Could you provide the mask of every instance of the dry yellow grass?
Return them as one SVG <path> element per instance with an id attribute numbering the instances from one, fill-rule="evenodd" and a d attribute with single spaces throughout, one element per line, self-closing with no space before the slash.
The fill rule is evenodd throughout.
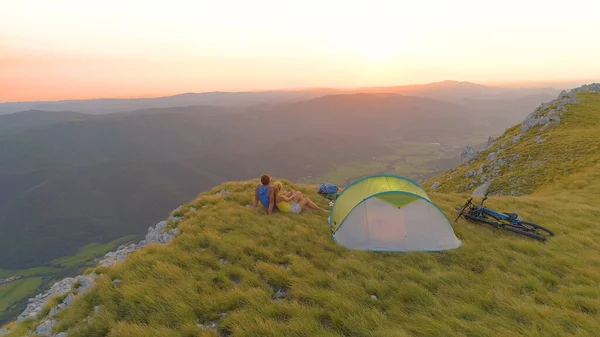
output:
<path id="1" fill-rule="evenodd" d="M 125 262 L 107 271 L 98 281 L 98 286 L 75 301 L 70 309 L 61 313 L 57 331 L 68 331 L 69 336 L 426 336 L 594 336 L 600 329 L 600 265 L 597 217 L 593 198 L 581 203 L 567 203 L 545 195 L 538 196 L 490 198 L 490 207 L 518 211 L 526 218 L 546 225 L 556 232 L 556 236 L 545 243 L 461 221 L 454 228 L 464 243 L 460 249 L 438 253 L 380 253 L 351 251 L 337 245 L 332 241 L 325 214 L 277 214 L 269 218 L 261 211 L 250 211 L 244 206 L 251 201 L 254 182 L 239 182 L 217 187 L 213 192 L 229 188 L 233 193 L 222 198 L 204 194 L 182 209 L 186 219 L 180 225 L 182 232 L 173 242 L 165 246 L 154 245 L 134 254 Z M 465 196 L 450 194 L 432 194 L 433 198 L 450 217 L 454 215 L 453 206 L 463 203 Z M 317 200 L 324 201 L 314 194 L 314 187 L 296 186 Z M 570 192 L 578 197 L 588 193 L 589 188 Z M 99 314 L 92 313 L 94 305 L 102 306 Z M 199 323 L 209 327 L 213 321 L 217 328 L 200 328 Z M 112 285 L 114 279 L 123 280 L 117 287 Z M 198 212 L 189 211 L 189 205 L 198 208 Z M 90 323 L 81 323 L 89 315 Z"/>

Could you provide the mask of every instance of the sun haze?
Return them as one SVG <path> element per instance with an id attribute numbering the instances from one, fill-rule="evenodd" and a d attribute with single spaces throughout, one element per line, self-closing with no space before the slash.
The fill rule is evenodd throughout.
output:
<path id="1" fill-rule="evenodd" d="M 272 0 L 240 1 L 71 1 L 0 1 L 0 101 L 62 99 L 105 97 L 134 97 L 217 90 L 222 91 L 310 87 L 363 87 L 423 83 L 448 79 L 473 81 L 478 83 L 561 80 L 600 76 L 599 2 L 591 0 L 566 2 L 509 0 L 500 2 L 459 0 L 455 1 L 323 1 L 309 0 L 292 3 Z"/>

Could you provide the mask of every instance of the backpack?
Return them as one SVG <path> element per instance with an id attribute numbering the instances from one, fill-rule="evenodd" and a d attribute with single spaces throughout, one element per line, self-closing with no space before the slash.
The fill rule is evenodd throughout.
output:
<path id="1" fill-rule="evenodd" d="M 318 194 L 327 198 L 331 200 L 335 200 L 337 197 L 337 192 L 340 191 L 338 187 L 332 184 L 327 183 L 325 184 L 321 184 L 318 188 L 317 192 Z"/>

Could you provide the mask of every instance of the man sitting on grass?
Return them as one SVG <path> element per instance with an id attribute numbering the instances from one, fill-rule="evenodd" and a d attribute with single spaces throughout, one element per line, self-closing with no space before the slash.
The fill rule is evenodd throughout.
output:
<path id="1" fill-rule="evenodd" d="M 256 186 L 255 193 L 255 198 L 253 208 L 257 207 L 260 200 L 261 203 L 267 210 L 268 215 L 271 215 L 275 206 L 275 197 L 274 190 L 270 184 L 271 178 L 269 174 L 263 174 L 260 179 L 261 183 Z"/>

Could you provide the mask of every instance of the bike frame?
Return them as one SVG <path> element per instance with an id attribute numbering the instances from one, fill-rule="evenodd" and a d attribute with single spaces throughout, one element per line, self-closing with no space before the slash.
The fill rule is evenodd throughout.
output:
<path id="1" fill-rule="evenodd" d="M 487 193 L 486 193 L 479 206 L 480 207 L 479 211 L 486 215 L 488 215 L 498 221 L 503 221 L 501 220 L 507 221 L 511 223 L 513 222 L 510 217 L 506 214 L 495 211 L 483 206 L 483 204 L 487 199 L 488 198 Z"/>
<path id="2" fill-rule="evenodd" d="M 513 224 L 516 219 L 512 219 L 509 215 L 495 211 L 483 206 L 484 201 L 488 198 L 486 193 L 479 206 L 472 203 L 472 198 L 468 200 L 463 209 L 461 215 L 465 208 L 471 205 L 475 208 L 476 212 L 480 213 L 482 216 L 487 215 L 493 218 L 497 221 L 506 221 Z M 455 221 L 457 221 L 460 216 L 459 214 Z"/>
<path id="3" fill-rule="evenodd" d="M 511 222 L 510 221 L 510 217 L 505 214 L 494 211 L 486 207 L 482 206 L 480 206 L 481 208 L 482 213 L 483 213 L 490 216 L 499 221 L 503 220 Z"/>

